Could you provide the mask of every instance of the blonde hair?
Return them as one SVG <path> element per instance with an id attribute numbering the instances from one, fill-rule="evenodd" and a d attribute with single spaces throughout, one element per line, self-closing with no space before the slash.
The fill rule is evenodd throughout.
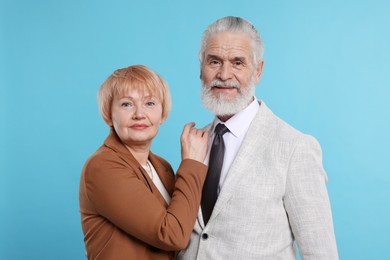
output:
<path id="1" fill-rule="evenodd" d="M 134 65 L 128 67 L 116 70 L 109 76 L 101 86 L 98 92 L 98 104 L 100 113 L 107 124 L 110 125 L 111 121 L 111 108 L 114 97 L 122 96 L 130 90 L 134 90 L 154 96 L 162 103 L 162 121 L 166 120 L 171 109 L 171 98 L 167 84 L 162 77 L 148 67 L 141 65 Z"/>

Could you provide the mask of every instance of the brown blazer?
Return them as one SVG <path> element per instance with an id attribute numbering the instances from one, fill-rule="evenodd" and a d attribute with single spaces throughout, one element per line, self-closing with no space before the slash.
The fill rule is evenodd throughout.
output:
<path id="1" fill-rule="evenodd" d="M 82 227 L 87 254 L 89 259 L 113 259 L 117 260 L 126 259 L 175 259 L 177 251 L 187 246 L 198 212 L 202 188 L 208 168 L 202 163 L 192 160 L 183 160 L 176 175 L 176 179 L 170 164 L 160 157 L 150 153 L 149 159 L 155 168 L 165 187 L 172 198 L 170 205 L 166 203 L 159 191 L 143 168 L 119 139 L 115 132 L 111 130 L 109 135 L 103 144 L 86 162 L 81 175 L 79 197 Z"/>

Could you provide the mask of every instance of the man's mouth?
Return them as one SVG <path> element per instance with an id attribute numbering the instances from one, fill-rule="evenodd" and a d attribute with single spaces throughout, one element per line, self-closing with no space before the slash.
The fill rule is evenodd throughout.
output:
<path id="1" fill-rule="evenodd" d="M 214 89 L 214 91 L 223 92 L 229 92 L 234 90 L 237 88 L 230 86 L 225 86 L 217 85 L 219 86 L 214 86 L 210 89 L 213 91 Z"/>
<path id="2" fill-rule="evenodd" d="M 217 86 L 213 86 L 213 88 L 224 89 L 232 89 L 236 87 L 228 86 L 219 85 Z"/>

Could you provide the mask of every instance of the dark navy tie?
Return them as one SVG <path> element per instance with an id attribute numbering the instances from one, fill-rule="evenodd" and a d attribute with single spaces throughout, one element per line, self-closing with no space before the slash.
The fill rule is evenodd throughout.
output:
<path id="1" fill-rule="evenodd" d="M 215 129 L 215 136 L 211 148 L 209 160 L 209 165 L 207 174 L 205 182 L 203 187 L 201 204 L 202 212 L 204 223 L 206 225 L 210 217 L 217 199 L 218 195 L 218 189 L 220 177 L 224 156 L 225 151 L 225 147 L 223 139 L 223 135 L 230 130 L 223 124 L 218 124 Z"/>

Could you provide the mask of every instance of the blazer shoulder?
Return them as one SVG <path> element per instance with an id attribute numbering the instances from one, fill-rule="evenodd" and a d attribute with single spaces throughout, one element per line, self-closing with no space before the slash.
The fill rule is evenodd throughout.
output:
<path id="1" fill-rule="evenodd" d="M 83 167 L 83 173 L 87 175 L 98 172 L 103 172 L 114 167 L 133 168 L 133 166 L 123 158 L 119 153 L 112 149 L 104 145 L 102 145 L 97 151 L 88 158 L 85 163 Z"/>
<path id="2" fill-rule="evenodd" d="M 294 127 L 276 115 L 262 102 L 262 107 L 258 114 L 257 119 L 256 125 L 267 128 L 270 133 L 272 133 L 272 138 L 274 141 L 291 142 L 313 142 L 317 143 L 317 140 L 313 136 L 304 133 Z"/>

